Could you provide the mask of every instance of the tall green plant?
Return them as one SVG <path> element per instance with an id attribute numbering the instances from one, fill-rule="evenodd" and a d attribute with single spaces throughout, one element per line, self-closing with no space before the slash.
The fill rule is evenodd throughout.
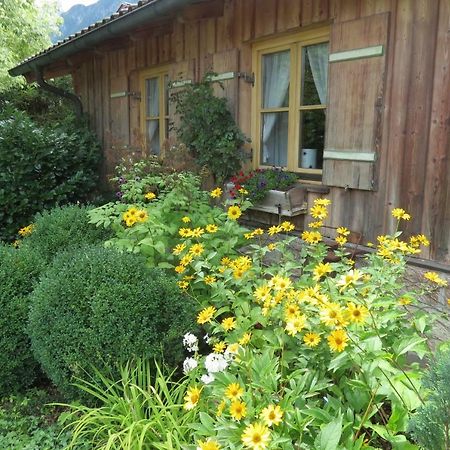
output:
<path id="1" fill-rule="evenodd" d="M 164 373 L 159 366 L 155 365 L 144 359 L 138 359 L 121 366 L 119 381 L 95 369 L 96 378 L 78 379 L 76 385 L 95 400 L 98 406 L 90 407 L 78 404 L 64 405 L 70 408 L 70 412 L 66 418 L 66 428 L 72 430 L 72 439 L 67 450 L 75 448 L 79 442 L 90 442 L 94 450 L 108 450 L 181 449 L 188 440 L 190 435 L 189 423 L 195 419 L 196 413 L 183 411 L 183 399 L 186 388 L 186 380 L 175 381 L 173 375 Z"/>
<path id="2" fill-rule="evenodd" d="M 192 152 L 200 165 L 208 167 L 215 179 L 216 183 L 220 184 L 227 178 L 239 170 L 241 163 L 242 155 L 240 150 L 246 139 L 237 126 L 228 108 L 226 98 L 215 97 L 210 76 L 206 75 L 200 83 L 189 85 L 179 92 L 172 96 L 180 122 L 176 130 L 179 138 Z"/>

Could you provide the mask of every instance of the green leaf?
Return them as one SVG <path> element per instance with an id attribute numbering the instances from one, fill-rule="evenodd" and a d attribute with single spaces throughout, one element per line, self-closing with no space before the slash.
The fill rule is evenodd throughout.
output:
<path id="1" fill-rule="evenodd" d="M 321 429 L 321 430 L 315 441 L 316 450 L 336 450 L 340 447 L 338 447 L 342 432 L 342 416 L 339 416 L 334 420 Z"/>

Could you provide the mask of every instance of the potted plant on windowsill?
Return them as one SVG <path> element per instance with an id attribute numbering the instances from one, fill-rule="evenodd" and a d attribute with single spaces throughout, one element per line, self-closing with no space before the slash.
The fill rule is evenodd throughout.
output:
<path id="1" fill-rule="evenodd" d="M 305 212 L 307 208 L 306 201 L 305 190 L 297 185 L 298 176 L 294 173 L 284 171 L 275 167 L 270 169 L 259 169 L 251 171 L 247 173 L 241 172 L 237 175 L 231 178 L 230 182 L 226 184 L 226 189 L 227 195 L 231 198 L 235 198 L 242 194 L 238 191 L 245 192 L 246 197 L 251 201 L 253 205 L 251 209 L 286 216 L 293 216 Z"/>

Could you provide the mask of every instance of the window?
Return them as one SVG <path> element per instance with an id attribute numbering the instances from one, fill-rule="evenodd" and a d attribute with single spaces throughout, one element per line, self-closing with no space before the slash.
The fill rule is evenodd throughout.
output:
<path id="1" fill-rule="evenodd" d="M 256 74 L 253 104 L 254 106 L 253 140 L 256 150 L 256 163 L 257 167 L 272 166 L 284 167 L 289 170 L 304 173 L 304 178 L 320 179 L 322 172 L 327 94 L 328 64 L 328 30 L 321 29 L 258 43 L 254 47 L 253 55 Z"/>
<path id="2" fill-rule="evenodd" d="M 146 71 L 141 74 L 141 127 L 145 140 L 146 147 L 150 153 L 159 155 L 164 141 L 168 136 L 169 123 L 168 92 L 168 68 L 159 68 L 152 70 Z"/>

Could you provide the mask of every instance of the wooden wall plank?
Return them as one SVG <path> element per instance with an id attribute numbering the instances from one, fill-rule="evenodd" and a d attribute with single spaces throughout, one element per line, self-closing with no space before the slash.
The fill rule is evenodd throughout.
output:
<path id="1" fill-rule="evenodd" d="M 335 17 L 338 22 L 342 22 L 356 19 L 361 17 L 360 11 L 361 5 L 365 0 L 361 1 L 362 0 L 336 0 L 336 8 L 335 12 L 336 16 Z"/>
<path id="2" fill-rule="evenodd" d="M 302 0 L 278 0 L 277 13 L 277 24 L 276 28 L 278 32 L 282 32 L 300 26 L 300 20 L 301 8 Z"/>
<path id="3" fill-rule="evenodd" d="M 450 84 L 450 4 L 445 0 L 440 0 L 439 22 L 436 28 L 436 51 L 434 68 L 433 93 L 431 104 L 431 111 L 429 139 L 429 149 L 426 167 L 425 189 L 422 219 L 422 231 L 431 238 L 431 256 L 450 264 L 450 117 L 450 96 L 441 94 L 447 91 Z"/>
<path id="4" fill-rule="evenodd" d="M 422 210 L 424 199 L 426 166 L 428 149 L 428 139 L 431 109 L 433 76 L 434 66 L 433 62 L 435 55 L 435 39 L 438 15 L 438 2 L 430 2 L 426 0 L 416 0 L 410 7 L 413 11 L 413 18 L 414 26 L 412 36 L 413 53 L 408 69 L 411 73 L 409 89 L 410 95 L 407 102 L 403 107 L 407 109 L 406 134 L 404 144 L 401 185 L 401 201 L 411 213 L 412 219 L 407 227 L 413 232 L 421 229 Z"/>
<path id="5" fill-rule="evenodd" d="M 257 11 L 254 16 L 255 18 L 255 38 L 269 35 L 274 33 L 275 29 L 277 13 L 277 4 L 276 0 L 257 0 Z"/>
<path id="6" fill-rule="evenodd" d="M 243 42 L 249 41 L 254 38 L 255 34 L 255 0 L 244 0 L 241 4 L 242 15 L 245 19 L 243 23 L 242 30 L 242 36 Z"/>

